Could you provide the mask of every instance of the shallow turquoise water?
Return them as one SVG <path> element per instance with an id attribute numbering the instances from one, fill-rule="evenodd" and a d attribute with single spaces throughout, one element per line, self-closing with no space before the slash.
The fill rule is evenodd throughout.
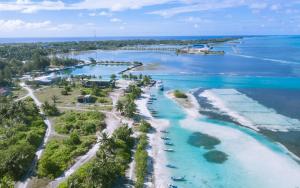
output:
<path id="1" fill-rule="evenodd" d="M 169 136 L 174 144 L 176 152 L 167 154 L 168 161 L 179 168 L 171 170 L 172 175 L 181 176 L 186 175 L 187 182 L 176 183 L 179 187 L 192 188 L 203 187 L 246 188 L 269 187 L 294 187 L 297 176 L 300 172 L 298 164 L 287 154 L 287 150 L 260 134 L 234 124 L 205 118 L 195 119 L 190 123 L 185 121 L 186 115 L 179 106 L 164 96 L 164 93 L 153 90 L 158 99 L 150 107 L 158 111 L 159 116 L 170 121 Z M 216 48 L 228 52 L 223 56 L 217 56 L 177 55 L 170 52 L 164 52 L 108 51 L 88 52 L 75 57 L 85 59 L 92 57 L 102 60 L 133 61 L 140 61 L 146 64 L 152 63 L 160 65 L 157 70 L 142 71 L 146 74 L 151 74 L 154 79 L 163 80 L 166 90 L 176 89 L 187 90 L 198 88 L 233 88 L 237 89 L 244 88 L 267 88 L 289 90 L 300 90 L 300 37 L 287 37 L 264 37 L 246 38 L 236 44 L 224 44 Z M 208 163 L 203 156 L 207 150 L 189 145 L 187 141 L 189 137 L 195 130 L 186 128 L 190 126 L 197 130 L 213 134 L 221 140 L 221 144 L 216 146 L 217 149 L 228 154 L 228 160 L 221 164 Z M 86 74 L 107 75 L 118 71 L 93 67 L 86 67 L 80 70 L 75 70 L 72 74 Z M 281 163 L 282 168 L 276 164 Z"/>
<path id="2" fill-rule="evenodd" d="M 169 120 L 171 125 L 168 130 L 169 132 L 167 136 L 171 138 L 171 142 L 175 144 L 169 148 L 173 148 L 177 151 L 170 153 L 166 153 L 169 162 L 177 167 L 176 169 L 170 169 L 172 176 L 186 176 L 187 181 L 185 182 L 173 183 L 180 187 L 192 188 L 195 187 L 228 187 L 232 188 L 247 187 L 266 187 L 270 185 L 263 180 L 269 175 L 259 176 L 262 174 L 254 174 L 250 175 L 248 170 L 243 167 L 243 164 L 239 163 L 236 158 L 235 154 L 239 153 L 238 149 L 232 153 L 232 149 L 229 149 L 221 144 L 216 146 L 217 149 L 229 155 L 228 160 L 221 164 L 208 163 L 203 156 L 208 150 L 202 148 L 198 148 L 188 144 L 187 141 L 189 137 L 194 131 L 182 127 L 180 121 L 185 119 L 186 115 L 178 105 L 166 98 L 162 92 L 153 90 L 153 94 L 157 96 L 157 101 L 150 105 L 150 108 L 157 110 L 159 115 L 163 118 Z M 257 141 L 264 147 L 269 148 L 272 152 L 276 153 L 286 159 L 290 160 L 290 157 L 285 149 L 278 145 L 272 142 L 266 137 L 246 128 L 230 123 L 204 118 L 197 119 L 198 124 L 205 123 L 209 123 L 215 127 L 227 127 L 233 130 L 239 131 L 241 135 L 247 136 Z M 262 162 L 258 161 L 258 165 Z M 219 139 L 223 142 L 222 138 Z"/>

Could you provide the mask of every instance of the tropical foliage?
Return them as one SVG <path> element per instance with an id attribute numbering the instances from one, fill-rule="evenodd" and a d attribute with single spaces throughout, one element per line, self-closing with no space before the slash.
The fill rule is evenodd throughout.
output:
<path id="1" fill-rule="evenodd" d="M 93 134 L 98 130 L 102 130 L 105 128 L 105 124 L 104 120 L 105 116 L 103 113 L 95 111 L 81 112 L 72 111 L 68 111 L 58 118 L 55 125 L 55 129 L 58 133 L 65 134 L 69 134 L 73 132 L 73 131 L 77 131 L 80 135 L 88 135 Z"/>
<path id="2" fill-rule="evenodd" d="M 38 108 L 34 104 L 32 100 L 21 101 L 15 102 L 13 100 L 6 98 L 0 98 L 0 165 L 0 179 L 1 185 L 9 184 L 10 180 L 14 180 L 15 181 L 19 180 L 24 176 L 32 162 L 35 157 L 35 153 L 37 149 L 41 144 L 44 136 L 46 127 L 40 115 Z"/>
<path id="3" fill-rule="evenodd" d="M 95 159 L 88 163 L 84 165 L 72 175 L 66 181 L 59 185 L 59 188 L 78 187 L 87 187 L 108 188 L 112 187 L 119 177 L 125 177 L 125 171 L 127 168 L 130 161 L 131 155 L 131 150 L 134 144 L 134 140 L 132 136 L 132 131 L 127 125 L 123 125 L 115 131 L 111 137 L 104 133 L 100 142 L 100 147 L 98 151 Z"/>

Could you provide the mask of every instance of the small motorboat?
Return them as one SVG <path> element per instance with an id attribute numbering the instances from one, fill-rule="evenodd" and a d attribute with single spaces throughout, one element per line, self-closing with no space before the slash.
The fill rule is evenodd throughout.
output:
<path id="1" fill-rule="evenodd" d="M 156 85 L 157 89 L 161 90 L 162 92 L 164 89 L 163 83 L 160 79 L 159 81 L 157 81 Z"/>
<path id="2" fill-rule="evenodd" d="M 174 152 L 176 150 L 168 148 L 163 150 L 169 152 Z"/>
<path id="3" fill-rule="evenodd" d="M 165 142 L 165 145 L 171 146 L 175 145 L 171 142 Z"/>
<path id="4" fill-rule="evenodd" d="M 167 164 L 166 167 L 171 168 L 178 168 L 176 166 L 169 164 Z"/>
<path id="5" fill-rule="evenodd" d="M 173 176 L 170 178 L 174 181 L 186 181 L 185 176 L 180 176 L 178 177 L 174 176 Z"/>
<path id="6" fill-rule="evenodd" d="M 178 186 L 171 184 L 169 184 L 168 188 L 178 188 Z"/>
<path id="7" fill-rule="evenodd" d="M 170 138 L 168 137 L 161 137 L 161 139 L 166 140 L 170 140 Z"/>
<path id="8" fill-rule="evenodd" d="M 162 130 L 159 132 L 164 133 L 169 133 L 169 132 L 165 130 Z"/>

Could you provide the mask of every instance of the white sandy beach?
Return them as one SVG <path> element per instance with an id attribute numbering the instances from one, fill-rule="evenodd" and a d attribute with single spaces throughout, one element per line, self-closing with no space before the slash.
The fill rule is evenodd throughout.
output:
<path id="1" fill-rule="evenodd" d="M 153 159 L 154 167 L 153 182 L 146 182 L 147 187 L 163 188 L 167 187 L 170 182 L 170 176 L 167 168 L 166 167 L 167 161 L 166 154 L 164 150 L 165 146 L 163 140 L 160 138 L 165 135 L 159 131 L 165 130 L 169 125 L 169 122 L 166 120 L 153 118 L 150 112 L 147 107 L 147 103 L 150 97 L 149 90 L 147 87 L 145 90 L 144 88 L 144 93 L 140 99 L 136 101 L 140 114 L 145 117 L 148 122 L 151 123 L 152 127 L 155 128 L 156 132 L 148 134 L 150 148 L 148 148 L 148 155 Z"/>
<path id="2" fill-rule="evenodd" d="M 198 111 L 199 107 L 198 103 L 193 95 L 188 94 L 193 100 L 194 106 L 188 109 L 182 106 L 188 116 L 183 120 L 180 123 L 182 127 L 193 131 L 197 131 L 217 137 L 221 140 L 220 149 L 229 154 L 230 160 L 232 160 L 241 167 L 241 171 L 247 172 L 248 180 L 261 187 L 279 187 L 292 188 L 300 186 L 300 166 L 289 155 L 282 153 L 278 153 L 260 142 L 253 137 L 237 129 L 225 126 L 221 126 L 203 121 L 198 121 L 193 111 Z"/>

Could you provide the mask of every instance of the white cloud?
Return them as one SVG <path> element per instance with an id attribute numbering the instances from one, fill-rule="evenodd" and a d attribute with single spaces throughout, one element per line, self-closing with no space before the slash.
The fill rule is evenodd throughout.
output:
<path id="1" fill-rule="evenodd" d="M 264 2 L 260 2 L 256 3 L 250 4 L 249 8 L 252 9 L 263 9 L 267 8 L 268 4 Z"/>
<path id="2" fill-rule="evenodd" d="M 198 3 L 193 3 L 189 5 L 181 6 L 178 7 L 161 10 L 150 12 L 150 14 L 156 14 L 165 17 L 171 17 L 177 14 L 187 13 L 194 12 L 204 11 L 222 9 L 236 7 L 238 6 L 245 5 L 245 0 L 224 0 L 220 1 L 216 0 L 212 0 L 210 1 L 202 1 Z"/>
<path id="3" fill-rule="evenodd" d="M 212 21 L 213 20 L 206 19 L 199 17 L 189 16 L 191 17 L 188 17 L 182 20 L 189 23 L 211 23 Z"/>
<path id="4" fill-rule="evenodd" d="M 30 31 L 35 30 L 55 30 L 57 31 L 68 30 L 72 29 L 73 25 L 71 24 L 52 24 L 51 21 L 33 22 L 28 22 L 18 19 L 14 20 L 0 20 L 0 28 L 1 32 L 7 32 L 21 30 L 26 30 Z"/>
<path id="5" fill-rule="evenodd" d="M 88 15 L 92 17 L 98 16 L 97 15 L 97 14 L 93 12 L 94 13 L 89 13 Z"/>
<path id="6" fill-rule="evenodd" d="M 0 20 L 0 27 L 2 31 L 9 30 L 26 29 L 39 29 L 47 27 L 52 23 L 50 21 L 36 22 L 26 22 L 22 20 L 18 19 L 14 20 Z"/>
<path id="7" fill-rule="evenodd" d="M 112 15 L 112 13 L 110 12 L 105 11 L 101 11 L 99 14 L 99 16 L 104 16 L 111 17 Z"/>
<path id="8" fill-rule="evenodd" d="M 273 4 L 270 8 L 271 10 L 276 11 L 280 9 L 281 8 L 280 4 Z"/>
<path id="9" fill-rule="evenodd" d="M 111 17 L 110 22 L 122 22 L 122 20 L 118 18 L 112 18 Z"/>
<path id="10" fill-rule="evenodd" d="M 65 3 L 60 0 L 45 0 L 37 2 L 30 0 L 17 0 L 16 2 L 12 2 L 7 0 L 0 2 L 0 11 L 20 11 L 24 13 L 31 13 L 42 10 L 90 10 L 103 9 L 107 9 L 111 11 L 118 11 L 130 9 L 138 9 L 146 6 L 159 5 L 169 3 L 175 1 L 186 1 L 184 0 L 159 0 L 161 1 L 153 0 L 83 0 L 79 2 L 75 3 Z"/>

